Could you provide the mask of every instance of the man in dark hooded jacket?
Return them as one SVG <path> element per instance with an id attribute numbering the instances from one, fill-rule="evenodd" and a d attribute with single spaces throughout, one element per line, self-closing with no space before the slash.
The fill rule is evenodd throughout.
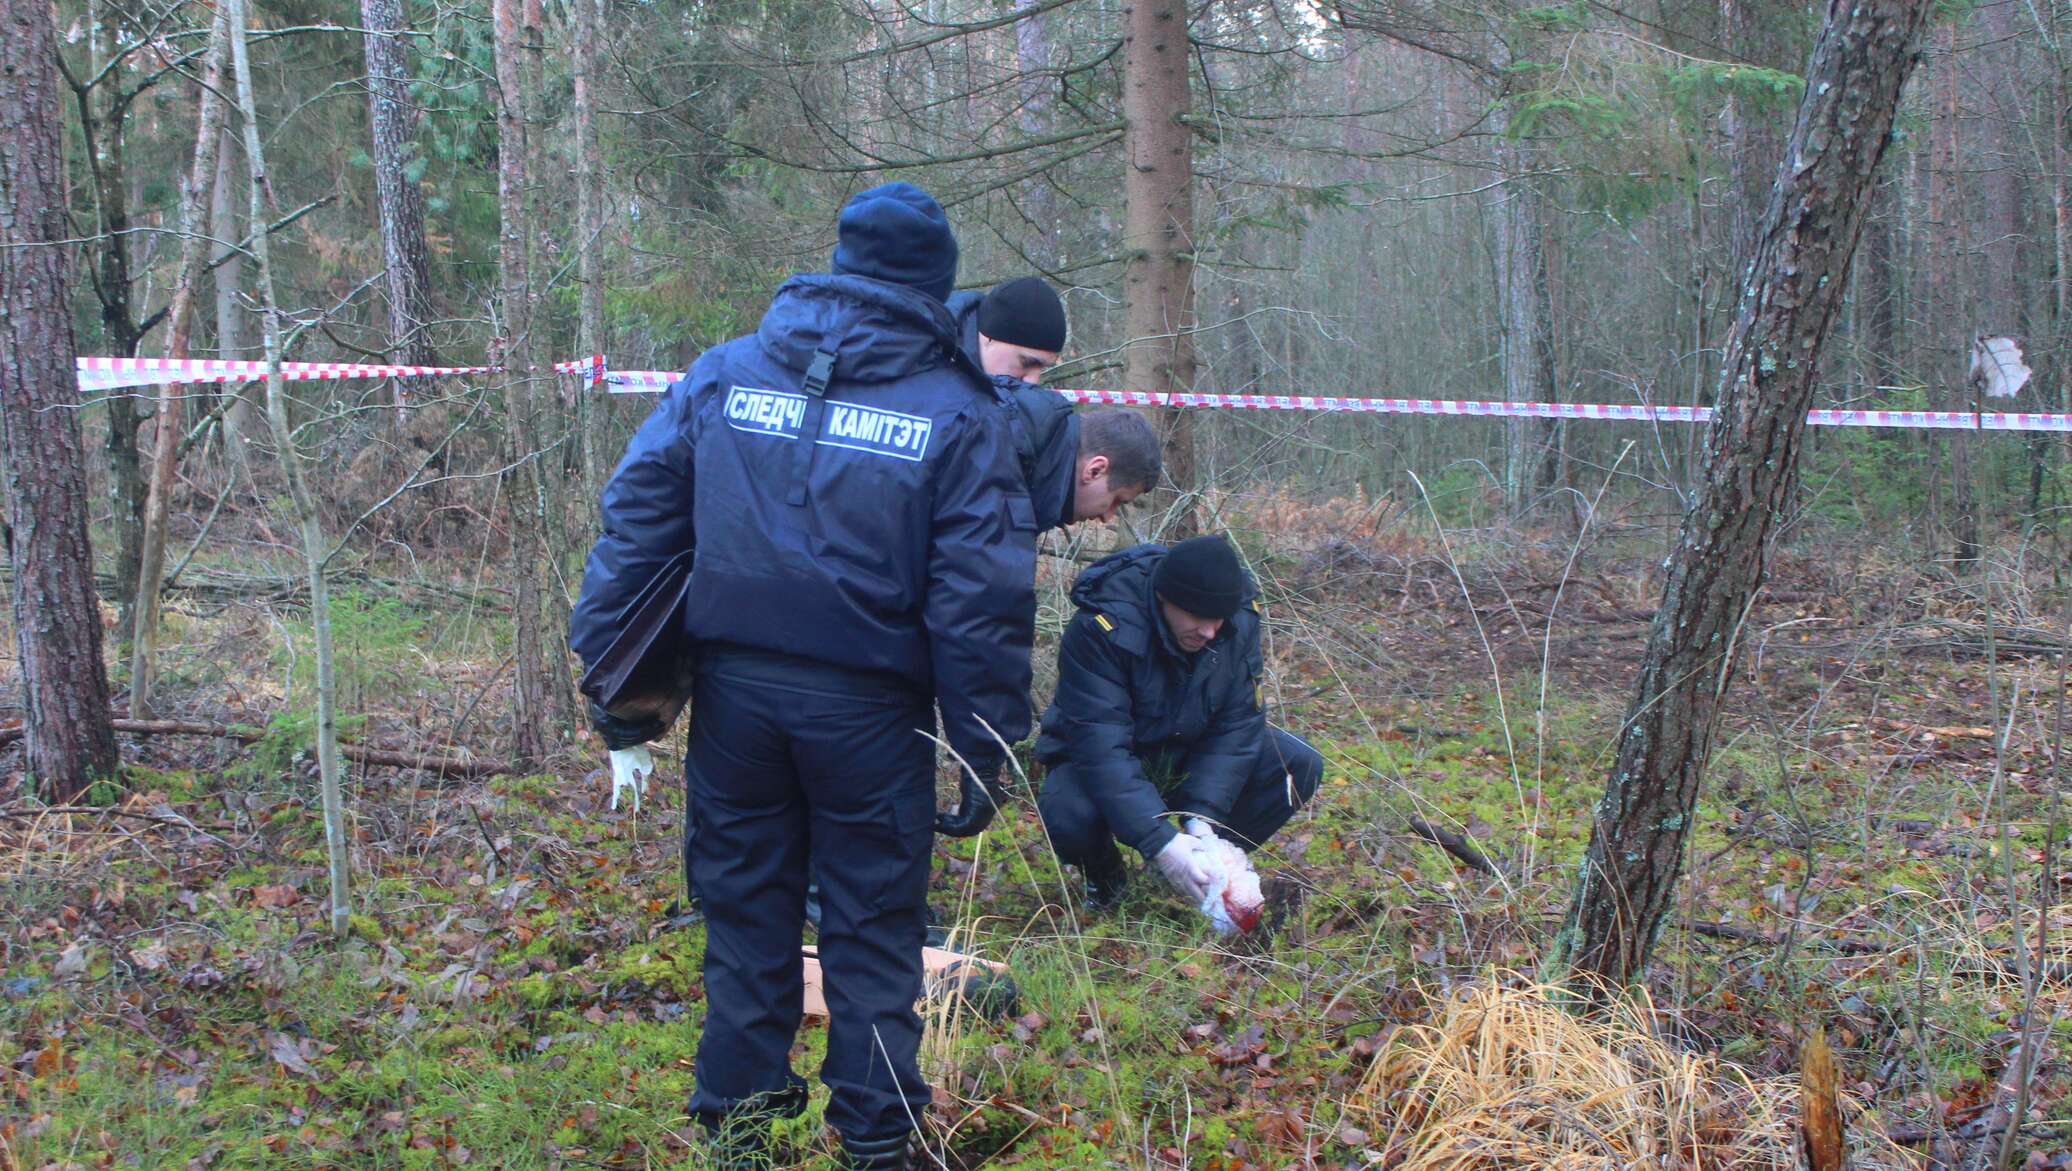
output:
<path id="1" fill-rule="evenodd" d="M 1199 901 L 1208 881 L 1194 857 L 1201 843 L 1170 823 L 1173 817 L 1201 818 L 1221 837 L 1249 852 L 1264 843 L 1314 794 L 1324 769 L 1320 754 L 1302 739 L 1266 723 L 1259 619 L 1254 584 L 1225 538 L 1205 535 L 1167 547 L 1145 544 L 1110 555 L 1082 572 L 1071 593 L 1077 609 L 1061 640 L 1055 700 L 1044 714 L 1035 753 L 1048 770 L 1038 806 L 1059 859 L 1083 869 L 1090 906 L 1113 905 L 1127 878 L 1116 838 L 1132 846 L 1194 900 Z"/>
<path id="2" fill-rule="evenodd" d="M 1069 334 L 1063 302 L 1043 278 L 1029 276 L 1005 282 L 988 292 L 964 291 L 952 294 L 947 305 L 957 321 L 961 349 L 989 375 L 1014 423 L 1018 457 L 1043 530 L 1091 520 L 1112 521 L 1122 506 L 1153 488 L 1160 470 L 1155 435 L 1137 412 L 1115 409 L 1077 413 L 1064 396 L 1033 381 L 1058 361 Z"/>
<path id="3" fill-rule="evenodd" d="M 690 1113 L 717 1138 L 723 1167 L 760 1166 L 767 1118 L 803 1111 L 807 1093 L 787 1058 L 801 1017 L 803 901 L 809 877 L 822 886 L 820 950 L 831 1014 L 823 1079 L 832 1090 L 826 1117 L 840 1134 L 852 1169 L 907 1168 L 912 1125 L 932 1101 L 917 1065 L 925 894 L 934 810 L 934 710 L 939 704 L 950 745 L 971 765 L 962 802 L 992 809 L 1003 749 L 1027 733 L 1036 523 L 993 390 L 960 351 L 944 300 L 955 276 L 956 244 L 939 204 L 915 186 L 897 182 L 857 194 L 842 210 L 832 275 L 795 276 L 780 288 L 757 332 L 706 351 L 640 428 L 602 498 L 603 532 L 590 557 L 570 641 L 587 665 L 608 647 L 632 599 L 666 560 L 695 547 L 684 621 L 699 653 L 685 778 L 697 836 L 690 865 L 707 913 L 706 1010 Z M 662 731 L 596 719 L 612 749 Z"/>

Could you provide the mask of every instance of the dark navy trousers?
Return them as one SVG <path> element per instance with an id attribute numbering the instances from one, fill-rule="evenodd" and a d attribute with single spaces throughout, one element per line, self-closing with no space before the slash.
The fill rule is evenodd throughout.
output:
<path id="1" fill-rule="evenodd" d="M 761 652 L 707 652 L 694 689 L 686 778 L 695 841 L 686 852 L 706 915 L 705 1022 L 697 1056 L 692 1113 L 711 1127 L 752 1109 L 792 1113 L 804 1107 L 804 1083 L 790 1068 L 789 1055 L 802 1015 L 801 948 L 808 877 L 820 885 L 819 955 L 831 1018 L 822 1079 L 832 1092 L 826 1119 L 850 1143 L 907 1135 L 931 1102 L 916 1061 L 922 1027 L 914 1007 L 922 989 L 925 900 L 935 809 L 933 703 L 896 681 Z"/>
<path id="2" fill-rule="evenodd" d="M 1310 744 L 1291 733 L 1269 726 L 1266 745 L 1262 748 L 1248 780 L 1226 816 L 1215 827 L 1218 833 L 1250 851 L 1267 842 L 1315 793 L 1324 772 L 1323 758 Z M 1117 864 L 1115 839 L 1081 773 L 1067 759 L 1048 768 L 1039 800 L 1039 809 L 1055 852 L 1064 863 L 1104 868 Z M 1145 762 L 1154 776 L 1172 770 L 1171 762 L 1155 759 Z M 1183 793 L 1171 798 L 1184 805 Z M 1174 813 L 1189 812 L 1176 807 Z"/>

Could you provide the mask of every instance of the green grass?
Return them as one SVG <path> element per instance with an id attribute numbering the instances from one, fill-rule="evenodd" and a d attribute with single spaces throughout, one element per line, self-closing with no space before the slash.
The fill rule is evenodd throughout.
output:
<path id="1" fill-rule="evenodd" d="M 505 778 L 465 793 L 372 788 L 361 793 L 353 934 L 341 943 L 321 934 L 322 853 L 308 794 L 293 780 L 181 770 L 131 776 L 206 823 L 252 815 L 260 830 L 229 851 L 151 830 L 76 868 L 26 866 L 9 884 L 14 942 L 0 961 L 0 1062 L 10 1093 L 0 1132 L 20 1166 L 175 1168 L 697 1167 L 702 1156 L 680 1138 L 702 1010 L 702 930 L 663 927 L 677 887 L 674 783 L 659 784 L 639 820 L 606 814 L 588 786 L 556 777 Z M 1323 747 L 1329 768 L 1318 798 L 1275 841 L 1261 870 L 1295 892 L 1270 943 L 1221 941 L 1146 874 L 1114 913 L 1078 918 L 1076 875 L 1059 869 L 1026 807 L 977 840 L 939 843 L 933 899 L 987 955 L 1009 963 L 1021 992 L 1018 1020 L 962 1021 L 928 1049 L 942 1093 L 935 1121 L 967 1164 L 1056 1169 L 1159 1164 L 1218 1170 L 1364 1166 L 1363 1140 L 1339 1115 L 1380 1039 L 1421 1010 L 1424 988 L 1505 967 L 1528 971 L 1566 905 L 1623 706 L 1619 699 L 1552 691 L 1544 729 L 1534 719 L 1537 679 L 1506 679 L 1508 737 L 1487 684 L 1367 712 L 1318 698 L 1283 713 Z M 1827 724 L 1772 744 L 1763 721 L 1743 717 L 1721 741 L 1688 844 L 1691 868 L 1676 915 L 1777 934 L 1803 918 L 1791 950 L 1665 932 L 1655 992 L 1697 1042 L 1764 1070 L 1787 1067 L 1804 1027 L 1827 1024 L 1852 1078 L 1884 1077 L 1887 1117 L 1923 1118 L 1991 1079 L 2017 999 L 2006 985 L 1964 974 L 1959 945 L 2004 947 L 2012 939 L 1990 820 L 1979 820 L 1988 765 L 1971 745 L 1935 747 L 1902 773 L 1885 767 L 1891 745 L 1869 748 L 1863 714 L 1840 706 Z M 1879 711 L 1929 723 L 1980 687 L 1976 671 L 1941 667 Z M 2047 786 L 2011 783 L 2006 797 L 2029 896 L 2045 835 Z M 1403 828 L 1413 814 L 1470 837 L 1504 872 L 1476 875 Z M 829 1168 L 818 1087 L 809 1116 L 785 1129 L 799 1168 Z M 1919 943 L 1885 956 L 1850 956 L 1822 946 L 1832 935 Z M 1866 816 L 1920 818 L 1943 834 L 1932 841 L 1867 827 Z M 805 1028 L 793 1059 L 810 1076 L 824 1047 L 824 1029 Z M 2042 775 L 2028 744 L 2012 771 Z"/>

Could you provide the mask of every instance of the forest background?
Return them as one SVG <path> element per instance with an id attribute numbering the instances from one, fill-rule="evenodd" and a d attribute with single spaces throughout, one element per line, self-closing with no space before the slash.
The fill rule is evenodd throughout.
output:
<path id="1" fill-rule="evenodd" d="M 111 391 L 82 399 L 87 508 L 126 769 L 37 792 L 26 753 L 7 750 L 6 1159 L 26 1165 L 638 1165 L 696 1160 L 680 1111 L 697 1010 L 697 926 L 680 913 L 668 833 L 681 801 L 662 783 L 642 820 L 607 808 L 561 640 L 599 489 L 646 403 L 543 369 L 594 353 L 617 368 L 674 368 L 753 324 L 786 273 L 823 269 L 841 200 L 890 177 L 920 182 L 950 209 L 967 288 L 1040 272 L 1064 290 L 1074 334 L 1057 386 L 1558 402 L 1714 403 L 1822 12 L 1787 3 L 991 2 L 54 4 L 71 332 L 80 355 L 222 357 L 303 360 L 507 367 L 472 377 Z M 1282 851 L 1273 944 L 1227 950 L 1148 894 L 1112 923 L 1085 925 L 1028 815 L 998 843 L 941 851 L 969 939 L 1016 965 L 1026 1013 L 938 1020 L 931 1055 L 950 1165 L 1411 1166 L 1445 1148 L 1407 1068 L 1465 988 L 1519 987 L 1559 925 L 1678 525 L 1705 479 L 1699 426 L 1249 412 L 1165 412 L 1169 488 L 1120 527 L 1048 542 L 1042 625 L 1058 630 L 1072 571 L 1110 545 L 1209 525 L 1235 534 L 1273 601 L 1277 714 L 1327 744 L 1334 776 Z M 1744 1079 L 1791 1076 L 1816 1025 L 1833 1031 L 1868 1159 L 2066 1163 L 2052 1044 L 2072 991 L 2056 860 L 2069 454 L 2058 436 L 1832 429 L 1810 432 L 1691 838 L 1682 896 L 1651 977 L 1675 1061 L 1702 1059 L 1717 1132 L 1668 1133 L 1680 1107 L 1634 1108 L 1633 1158 L 1775 1131 L 1791 1159 L 1797 1100 Z M 2063 410 L 2072 338 L 2068 7 L 2011 1 L 1936 6 L 1881 165 L 1812 399 L 1818 407 Z M 2012 403 L 1982 403 L 1969 369 L 1977 337 L 2019 338 L 2037 375 Z M 231 23 L 250 30 L 236 81 Z"/>

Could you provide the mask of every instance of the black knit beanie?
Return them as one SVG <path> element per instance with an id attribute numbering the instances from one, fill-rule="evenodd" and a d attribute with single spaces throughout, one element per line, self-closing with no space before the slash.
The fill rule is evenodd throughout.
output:
<path id="1" fill-rule="evenodd" d="M 1063 305 L 1055 291 L 1041 278 L 1032 276 L 1017 279 L 998 286 L 984 297 L 978 311 L 977 322 L 980 333 L 997 341 L 1041 351 L 1058 352 L 1063 350 L 1067 336 L 1067 322 Z"/>
<path id="2" fill-rule="evenodd" d="M 1195 616 L 1208 619 L 1227 619 L 1239 609 L 1249 580 L 1231 544 L 1222 536 L 1205 536 L 1187 539 L 1171 546 L 1152 572 L 1153 591 L 1166 601 Z"/>
<path id="3" fill-rule="evenodd" d="M 947 298 L 953 286 L 959 250 L 943 209 L 928 193 L 906 182 L 892 182 L 857 193 L 845 204 L 838 218 L 838 242 L 832 258 L 831 272 L 872 278 L 915 288 L 940 301 Z"/>

